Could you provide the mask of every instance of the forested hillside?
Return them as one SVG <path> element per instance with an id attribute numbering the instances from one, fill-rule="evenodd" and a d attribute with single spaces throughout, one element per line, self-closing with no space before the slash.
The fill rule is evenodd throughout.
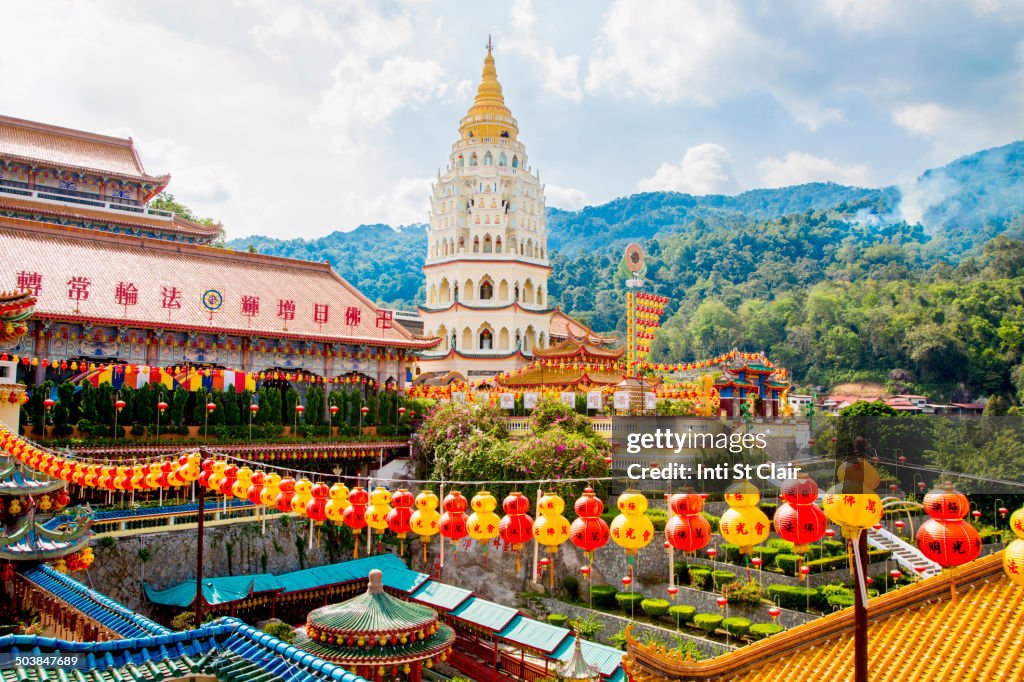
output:
<path id="1" fill-rule="evenodd" d="M 623 245 L 640 240 L 647 253 L 646 289 L 670 297 L 665 323 L 654 343 L 655 359 L 686 360 L 733 348 L 767 351 L 806 385 L 861 379 L 886 381 L 892 371 L 902 381 L 948 396 L 956 390 L 959 396 L 1024 392 L 1024 245 L 1018 241 L 1024 234 L 1024 142 L 967 156 L 924 174 L 912 187 L 869 189 L 819 183 L 726 196 L 695 196 L 668 192 L 637 194 L 576 212 L 549 209 L 549 247 L 553 257 L 549 293 L 563 308 L 602 331 L 624 330 L 624 272 L 620 264 Z M 421 268 L 426 248 L 425 227 L 372 225 L 311 240 L 239 239 L 229 247 L 328 262 L 365 293 L 382 304 L 412 309 L 423 298 Z"/>

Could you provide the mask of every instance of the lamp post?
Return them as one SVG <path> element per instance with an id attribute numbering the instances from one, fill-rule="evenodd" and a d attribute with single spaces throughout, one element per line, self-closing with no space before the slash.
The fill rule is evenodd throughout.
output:
<path id="1" fill-rule="evenodd" d="M 362 433 L 363 423 L 363 418 L 367 415 L 369 411 L 368 407 L 364 405 L 360 409 L 360 419 L 359 423 L 360 429 L 360 433 Z"/>
<path id="2" fill-rule="evenodd" d="M 157 404 L 158 413 L 157 416 L 157 429 L 156 433 L 157 439 L 158 441 L 160 437 L 160 425 L 161 417 L 165 412 L 168 407 L 167 403 L 161 400 Z"/>
<path id="3" fill-rule="evenodd" d="M 208 422 L 209 416 L 216 408 L 216 404 L 212 400 L 212 394 L 206 394 L 207 403 L 206 406 L 206 410 L 204 416 L 204 440 L 207 436 Z"/>
<path id="4" fill-rule="evenodd" d="M 252 424 L 254 416 L 258 413 L 259 409 L 259 405 L 255 403 L 251 403 L 249 407 L 249 440 L 252 441 Z"/>
<path id="5" fill-rule="evenodd" d="M 339 407 L 336 405 L 331 405 L 329 409 L 330 415 L 330 425 L 333 432 L 333 420 L 339 411 Z"/>
<path id="6" fill-rule="evenodd" d="M 994 526 L 998 529 L 998 519 L 1000 515 L 1004 519 L 1008 516 L 1009 510 L 1005 506 L 1003 499 L 997 498 L 993 503 L 994 514 L 993 515 Z"/>
<path id="7" fill-rule="evenodd" d="M 119 398 L 114 403 L 115 408 L 114 423 L 114 439 L 117 440 L 118 430 L 118 416 L 123 408 L 124 408 L 127 403 Z"/>

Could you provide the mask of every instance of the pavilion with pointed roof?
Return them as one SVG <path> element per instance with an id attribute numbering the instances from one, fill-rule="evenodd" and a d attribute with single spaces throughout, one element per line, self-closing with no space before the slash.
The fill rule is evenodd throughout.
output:
<path id="1" fill-rule="evenodd" d="M 369 572 L 368 588 L 366 592 L 347 601 L 315 609 L 308 614 L 305 630 L 296 637 L 295 645 L 325 660 L 338 664 L 373 680 L 421 680 L 423 667 L 430 668 L 447 658 L 455 638 L 454 630 L 439 621 L 437 613 L 430 607 L 401 600 L 384 591 L 382 570 L 374 569 Z"/>

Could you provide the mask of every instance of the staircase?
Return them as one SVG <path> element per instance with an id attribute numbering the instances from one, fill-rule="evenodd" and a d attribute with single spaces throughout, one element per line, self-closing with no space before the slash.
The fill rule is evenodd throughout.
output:
<path id="1" fill-rule="evenodd" d="M 867 532 L 868 545 L 873 549 L 890 551 L 894 559 L 907 575 L 915 575 L 917 567 L 926 566 L 925 570 L 919 574 L 923 578 L 932 577 L 941 573 L 942 569 L 938 564 L 925 557 L 917 548 L 884 528 L 877 530 L 868 527 Z"/>

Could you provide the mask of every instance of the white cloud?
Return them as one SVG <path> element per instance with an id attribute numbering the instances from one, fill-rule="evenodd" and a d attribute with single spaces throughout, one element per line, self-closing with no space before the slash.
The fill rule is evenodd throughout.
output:
<path id="1" fill-rule="evenodd" d="M 739 189 L 733 174 L 733 160 L 725 148 L 717 144 L 705 143 L 687 149 L 681 161 L 677 166 L 663 162 L 653 176 L 639 181 L 636 188 L 640 191 L 677 191 L 696 195 L 732 193 Z"/>
<path id="2" fill-rule="evenodd" d="M 959 127 L 963 122 L 961 116 L 935 103 L 924 103 L 922 104 L 909 104 L 898 107 L 892 114 L 893 121 L 913 134 L 931 138 L 946 132 L 953 128 Z"/>
<path id="3" fill-rule="evenodd" d="M 534 34 L 536 20 L 532 0 L 515 0 L 510 9 L 510 22 L 513 30 L 506 46 L 509 50 L 523 55 L 535 63 L 542 78 L 542 87 L 546 91 L 573 102 L 580 102 L 583 97 L 583 89 L 580 82 L 580 56 L 576 54 L 560 56 L 551 45 L 541 47 Z"/>
<path id="4" fill-rule="evenodd" d="M 429 177 L 406 177 L 399 180 L 389 191 L 368 199 L 356 194 L 349 194 L 343 202 L 345 210 L 353 214 L 363 216 L 374 216 L 368 222 L 379 222 L 396 226 L 417 223 L 429 223 L 429 200 L 433 179 Z"/>
<path id="5" fill-rule="evenodd" d="M 582 190 L 576 188 L 566 187 L 550 184 L 546 184 L 544 190 L 547 205 L 569 211 L 577 211 L 590 203 Z"/>
<path id="6" fill-rule="evenodd" d="M 841 165 L 831 160 L 800 152 L 788 152 L 783 159 L 769 157 L 761 160 L 757 165 L 763 187 L 774 188 L 813 182 L 835 182 L 841 184 L 859 186 L 867 186 L 871 184 L 869 167 L 864 164 Z"/>
<path id="7" fill-rule="evenodd" d="M 379 69 L 374 69 L 364 57 L 345 56 L 332 71 L 333 84 L 321 95 L 320 104 L 310 121 L 334 130 L 337 152 L 352 152 L 365 147 L 357 141 L 369 137 L 368 133 L 385 124 L 389 117 L 403 107 L 416 106 L 443 95 L 447 88 L 444 70 L 434 60 L 416 60 L 401 56 L 392 58 L 384 62 Z"/>
<path id="8" fill-rule="evenodd" d="M 889 0 L 821 0 L 815 5 L 823 12 L 841 29 L 853 31 L 869 31 L 892 21 L 898 9 L 897 4 Z"/>

